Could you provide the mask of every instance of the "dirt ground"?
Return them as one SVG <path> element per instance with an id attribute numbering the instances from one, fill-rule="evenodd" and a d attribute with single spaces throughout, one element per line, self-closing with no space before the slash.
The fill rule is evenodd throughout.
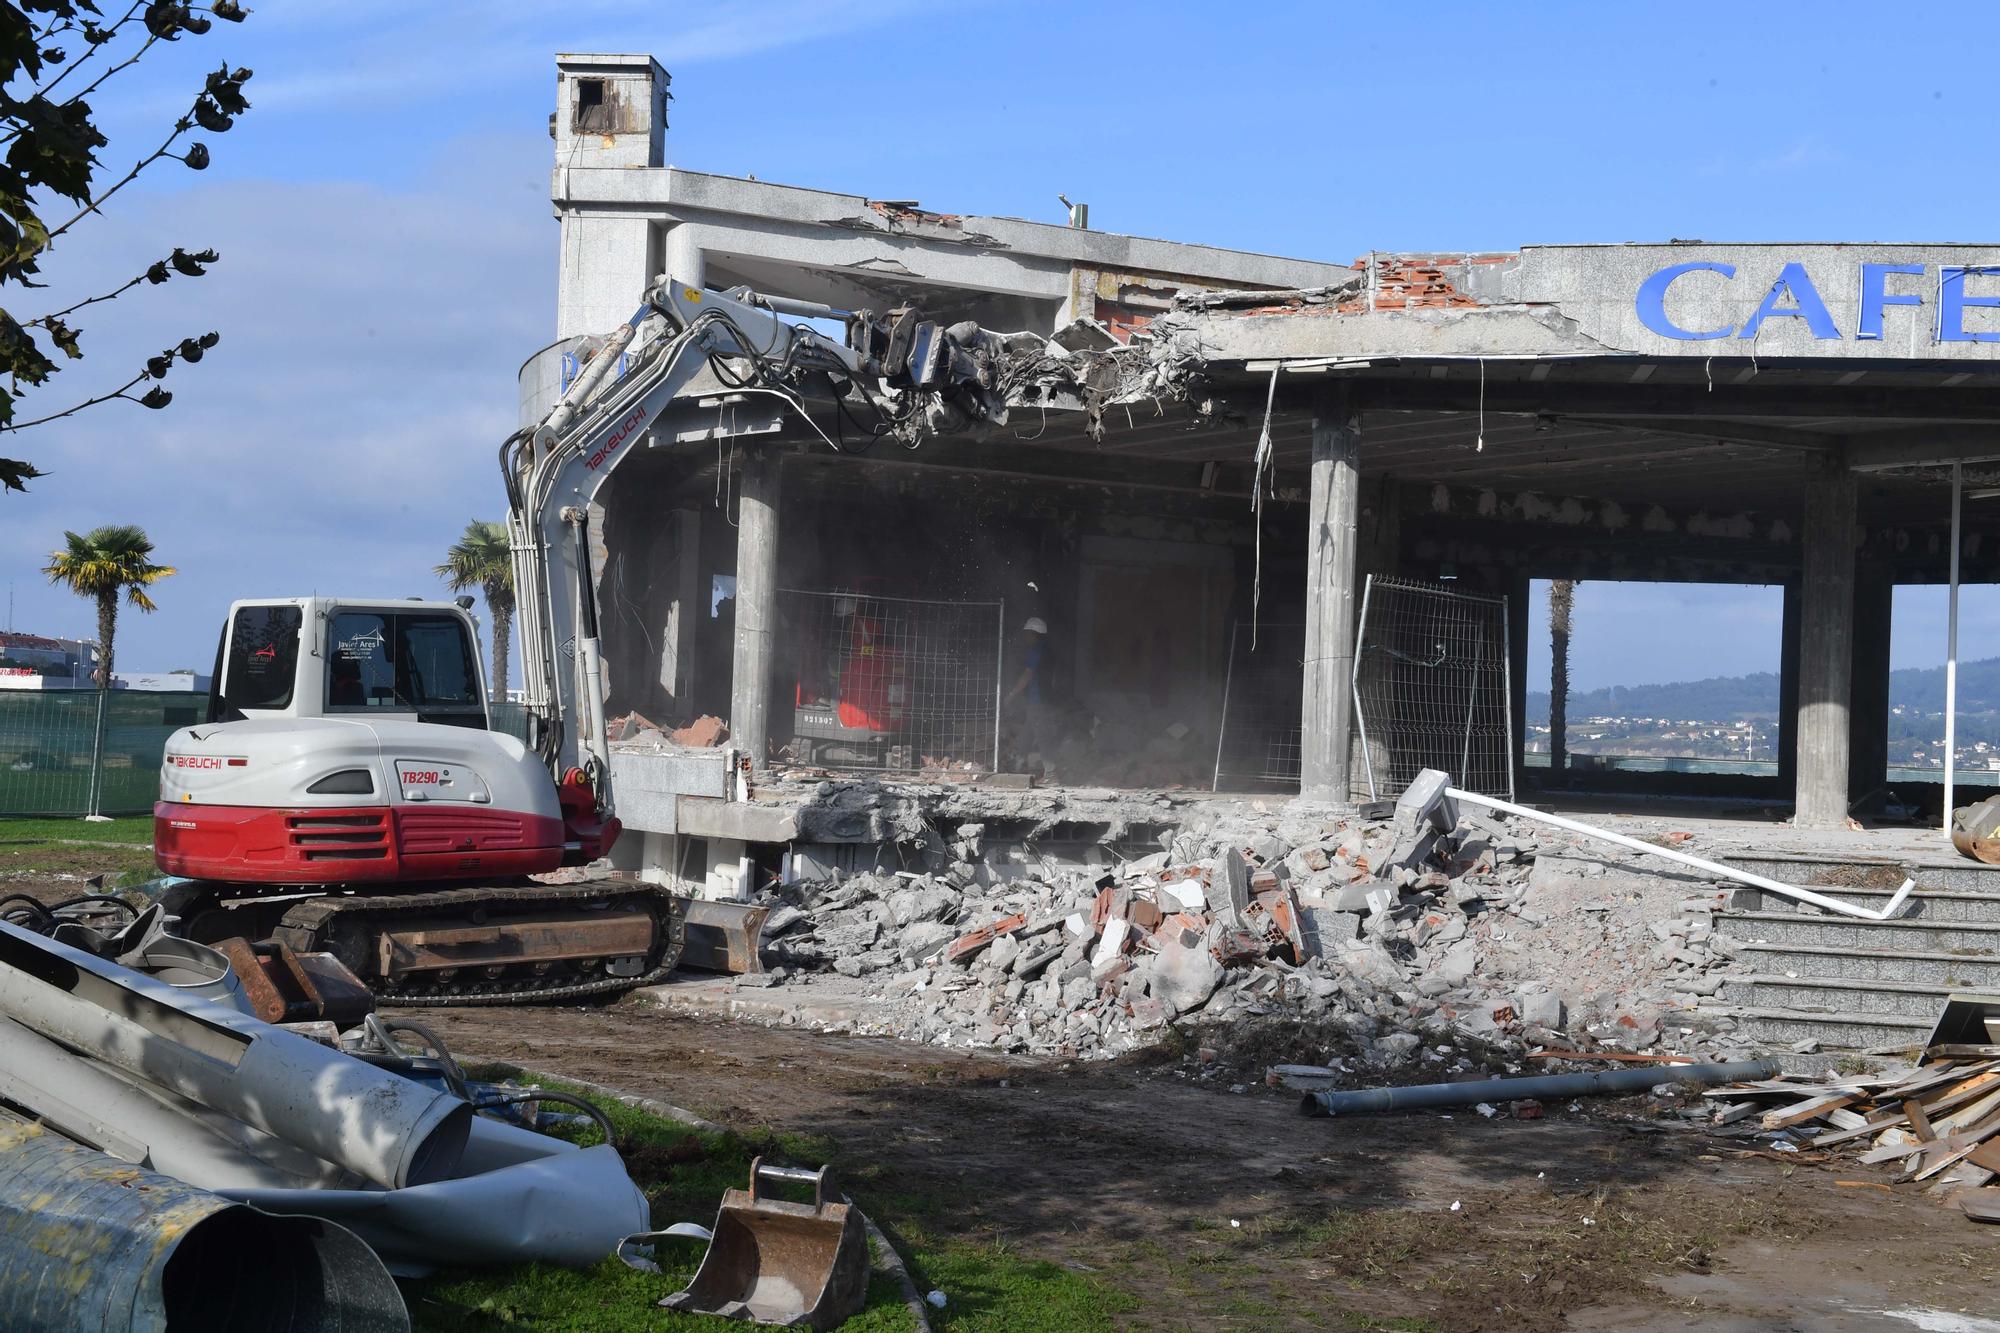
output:
<path id="1" fill-rule="evenodd" d="M 1296 1328 L 1720 1330 L 1946 1330 L 1999 1333 L 1991 1282 L 2000 1260 L 2000 1229 L 1978 1225 L 1869 1167 L 1793 1162 L 1651 1119 L 1642 1102 L 1549 1108 L 1543 1120 L 1484 1119 L 1468 1111 L 1309 1120 L 1292 1094 L 1193 1078 L 1171 1060 L 1056 1067 L 860 1038 L 672 1016 L 638 999 L 598 1009 L 423 1011 L 458 1051 L 609 1084 L 677 1104 L 729 1125 L 820 1136 L 877 1217 L 939 1237 L 996 1245 L 1094 1274 L 1138 1301 L 1123 1320 L 1135 1328 Z"/>
<path id="2" fill-rule="evenodd" d="M 1121 1321 L 1145 1329 L 1664 1330 L 1936 1330 L 1940 1333 L 2000 1333 L 1991 1279 L 2000 1266 L 2000 1227 L 1984 1227 L 1852 1161 L 1794 1162 L 1650 1119 L 1643 1103 L 1590 1103 L 1578 1114 L 1552 1103 L 1544 1120 L 1483 1119 L 1469 1111 L 1308 1120 L 1291 1094 L 1191 1077 L 1171 1058 L 1064 1067 L 860 1038 L 674 1016 L 636 998 L 610 1007 L 416 1011 L 466 1057 L 506 1060 L 663 1099 L 734 1127 L 817 1136 L 879 1222 L 932 1243 L 990 1245 L 1090 1274 L 1137 1302 Z M 70 897 L 91 873 L 143 869 L 142 849 L 0 845 L 0 890 Z"/>

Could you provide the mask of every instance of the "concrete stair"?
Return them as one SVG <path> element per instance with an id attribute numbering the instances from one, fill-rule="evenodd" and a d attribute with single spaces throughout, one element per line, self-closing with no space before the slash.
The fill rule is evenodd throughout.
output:
<path id="1" fill-rule="evenodd" d="M 1740 947 L 1735 973 L 1708 1008 L 1734 1016 L 1748 1042 L 1780 1049 L 1811 1038 L 1828 1050 L 1862 1051 L 1914 1046 L 1925 1040 L 1948 994 L 1958 991 L 2000 991 L 2000 869 L 1953 857 L 1905 863 L 1871 859 L 1765 854 L 1727 857 L 1730 864 L 1865 907 L 1880 908 L 1907 874 L 1918 886 L 1902 916 L 1883 923 L 1823 913 L 1782 895 L 1746 888 L 1733 893 L 1730 908 L 1717 914 L 1714 928 Z"/>

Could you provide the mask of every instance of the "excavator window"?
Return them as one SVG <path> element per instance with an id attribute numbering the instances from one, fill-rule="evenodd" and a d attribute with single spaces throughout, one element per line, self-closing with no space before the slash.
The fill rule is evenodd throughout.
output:
<path id="1" fill-rule="evenodd" d="M 282 710 L 292 706 L 299 639 L 303 616 L 301 608 L 291 605 L 240 607 L 230 623 L 215 693 L 211 697 L 209 716 L 211 722 L 242 720 L 247 709 Z"/>
<path id="2" fill-rule="evenodd" d="M 474 652 L 463 623 L 453 616 L 413 612 L 352 610 L 334 614 L 329 623 L 327 706 L 329 712 L 384 710 L 416 712 L 420 720 L 484 727 L 485 713 Z"/>

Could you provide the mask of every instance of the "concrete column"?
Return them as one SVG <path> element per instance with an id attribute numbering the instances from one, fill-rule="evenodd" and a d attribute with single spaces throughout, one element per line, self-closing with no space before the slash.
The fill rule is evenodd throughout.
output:
<path id="1" fill-rule="evenodd" d="M 702 237 L 695 227 L 685 222 L 674 226 L 667 231 L 665 241 L 664 275 L 680 283 L 698 288 L 705 286 L 705 269 L 706 253 Z"/>
<path id="2" fill-rule="evenodd" d="M 1815 468 L 1807 479 L 1801 590 L 1797 774 L 1794 823 L 1802 827 L 1840 827 L 1846 817 L 1849 801 L 1849 728 L 1855 619 L 1856 536 L 1856 484 L 1843 461 L 1831 459 Z"/>
<path id="3" fill-rule="evenodd" d="M 1878 812 L 1886 779 L 1890 669 L 1890 638 L 1894 585 L 1889 571 L 1878 562 L 1863 562 L 1857 570 L 1854 633 L 1852 639 L 1849 796 L 1861 812 Z"/>
<path id="4" fill-rule="evenodd" d="M 1798 576 L 1791 576 L 1783 583 L 1776 753 L 1779 791 L 1795 791 L 1797 777 L 1800 626 L 1802 596 Z"/>
<path id="5" fill-rule="evenodd" d="M 747 446 L 738 455 L 740 507 L 737 532 L 735 619 L 730 725 L 733 743 L 746 752 L 758 768 L 768 764 L 771 675 L 775 643 L 782 456 L 769 446 Z"/>
<path id="6" fill-rule="evenodd" d="M 1300 794 L 1310 800 L 1345 802 L 1351 799 L 1352 675 L 1358 583 L 1359 414 L 1342 388 L 1321 389 L 1314 401 L 1310 495 Z"/>

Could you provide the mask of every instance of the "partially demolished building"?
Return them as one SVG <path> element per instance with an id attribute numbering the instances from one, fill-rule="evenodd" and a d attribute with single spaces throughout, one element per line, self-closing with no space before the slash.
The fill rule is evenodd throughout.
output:
<path id="1" fill-rule="evenodd" d="M 562 231 L 558 339 L 522 367 L 522 416 L 535 419 L 659 274 L 696 289 L 746 287 L 772 298 L 1037 335 L 997 373 L 1010 415 L 982 437 L 910 441 L 845 411 L 813 412 L 719 378 L 685 395 L 608 485 L 595 532 L 613 715 L 632 714 L 615 764 L 629 860 L 689 879 L 728 865 L 751 842 L 894 840 L 898 806 L 828 811 L 823 772 L 860 768 L 948 783 L 959 813 L 1117 822 L 1121 788 L 1390 795 L 1421 767 L 1444 767 L 1491 791 L 1527 783 L 1522 738 L 1531 579 L 1651 580 L 1776 584 L 1784 589 L 1779 763 L 1769 775 L 1607 774 L 1602 779 L 1795 800 L 1801 824 L 1836 825 L 1882 782 L 1887 742 L 1888 622 L 1895 584 L 1994 577 L 1996 524 L 1969 509 L 1953 548 L 1952 470 L 1971 485 L 2000 453 L 2000 251 L 1970 245 L 1612 245 L 1308 262 L 1125 236 L 1074 226 L 980 217 L 664 166 L 667 73 L 646 56 L 561 55 L 552 194 Z M 729 721 L 727 746 L 691 749 L 656 734 L 712 713 Z M 1007 788 L 1020 773 L 1039 777 L 1047 798 Z"/>

